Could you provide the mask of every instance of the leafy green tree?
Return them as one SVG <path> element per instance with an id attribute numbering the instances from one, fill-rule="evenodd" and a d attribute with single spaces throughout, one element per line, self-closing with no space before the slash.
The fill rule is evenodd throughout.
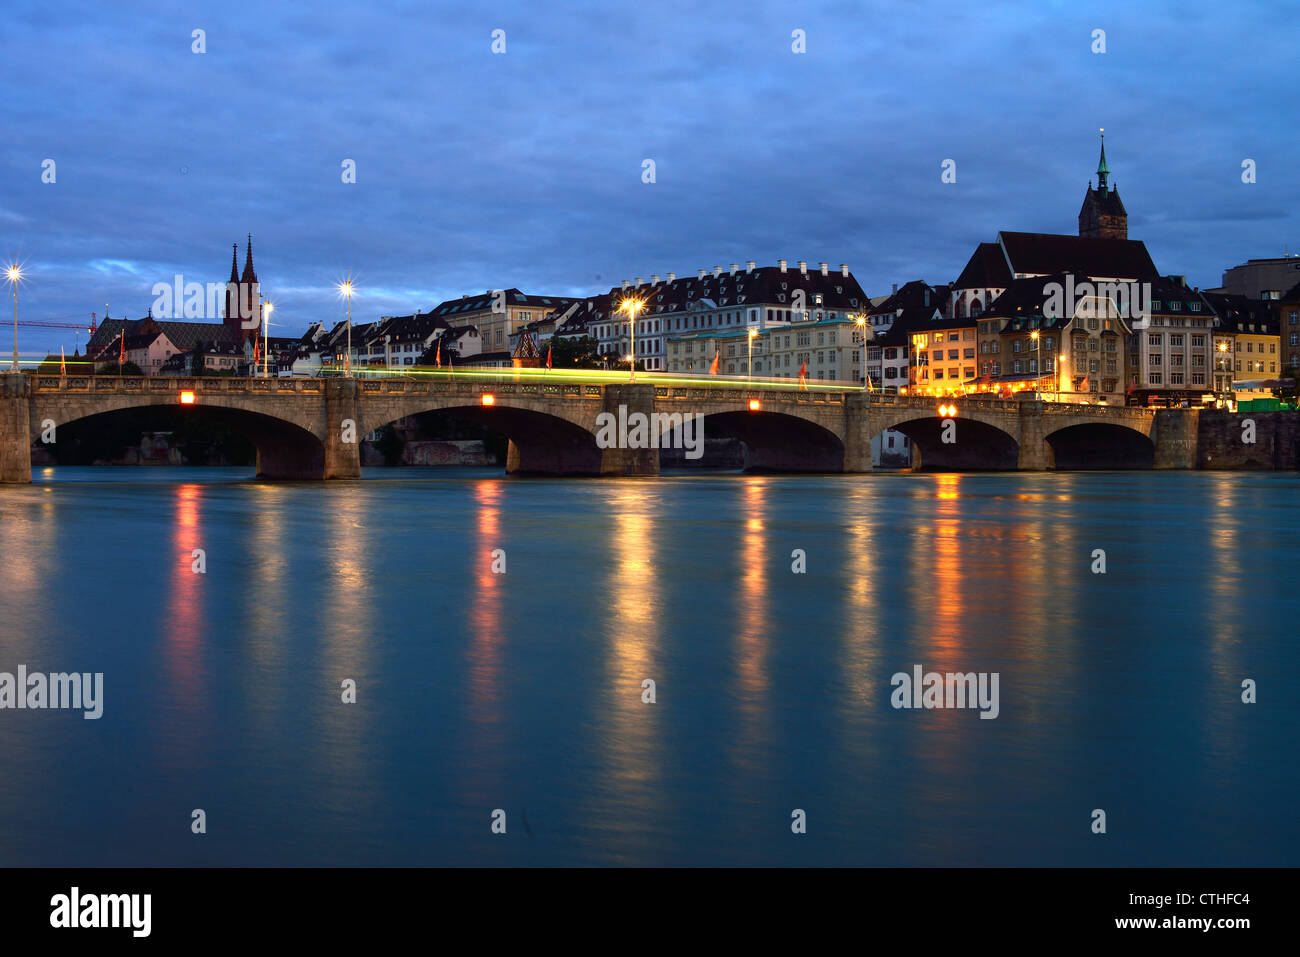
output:
<path id="1" fill-rule="evenodd" d="M 574 339 L 552 337 L 540 348 L 542 363 L 544 367 L 547 348 L 551 349 L 552 367 L 556 369 L 602 369 L 604 364 L 598 353 L 598 343 L 593 337 L 585 336 Z"/>
<path id="2" fill-rule="evenodd" d="M 379 430 L 380 434 L 378 438 L 374 443 L 374 448 L 381 453 L 387 466 L 394 466 L 399 464 L 406 441 L 398 434 L 396 429 L 391 423 L 384 426 Z"/>
<path id="3" fill-rule="evenodd" d="M 97 374 L 114 376 L 118 375 L 127 376 L 143 376 L 144 374 L 137 364 L 129 360 L 121 365 L 119 370 L 119 364 L 115 361 L 107 363 L 101 368 Z"/>

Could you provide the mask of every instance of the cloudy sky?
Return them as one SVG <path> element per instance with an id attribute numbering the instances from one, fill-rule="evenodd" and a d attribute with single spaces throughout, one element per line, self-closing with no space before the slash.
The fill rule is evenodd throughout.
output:
<path id="1" fill-rule="evenodd" d="M 157 281 L 224 282 L 233 241 L 253 235 L 255 264 L 283 335 L 344 316 L 332 286 L 349 271 L 356 279 L 355 320 L 428 308 L 445 298 L 511 285 L 533 293 L 595 294 L 626 278 L 754 261 L 848 262 L 871 296 L 912 279 L 952 281 L 977 243 L 1004 229 L 1072 233 L 1105 126 L 1109 167 L 1130 214 L 1130 237 L 1145 240 L 1160 270 L 1212 287 L 1228 265 L 1299 250 L 1293 19 L 1283 3 L 1123 2 L 667 2 L 240 3 L 105 4 L 8 0 L 0 61 L 0 255 L 26 262 L 19 318 L 67 321 L 146 313 Z M 24 354 L 73 344 L 72 333 L 43 328 L 20 333 Z M 1243 160 L 1255 160 L 1257 183 L 1242 183 Z M 940 182 L 944 160 L 956 161 L 956 183 Z M 1105 53 L 1093 53 L 1093 30 L 1105 30 Z M 344 161 L 355 161 L 356 183 L 342 182 Z M 492 52 L 494 30 L 504 30 L 505 53 Z M 655 183 L 643 183 L 644 160 L 654 160 Z M 44 161 L 54 160 L 55 183 L 42 182 Z M 806 53 L 793 52 L 795 30 L 806 36 Z M 8 322 L 0 323 L 0 352 L 8 352 Z M 200 28 L 207 52 L 192 52 Z"/>

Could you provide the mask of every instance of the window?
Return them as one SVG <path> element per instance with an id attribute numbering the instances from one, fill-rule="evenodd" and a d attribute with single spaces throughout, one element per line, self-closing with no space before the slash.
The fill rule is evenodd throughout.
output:
<path id="1" fill-rule="evenodd" d="M 1193 348 L 1203 348 L 1205 345 L 1205 335 L 1193 335 L 1191 338 Z"/>
<path id="2" fill-rule="evenodd" d="M 972 348 L 967 348 L 963 350 L 963 359 L 975 359 L 975 350 L 972 346 Z"/>
<path id="3" fill-rule="evenodd" d="M 1184 344 L 1184 336 L 1180 334 L 1171 334 L 1170 339 L 1170 345 L 1173 347 L 1182 347 Z"/>
<path id="4" fill-rule="evenodd" d="M 1171 385 L 1183 385 L 1183 373 L 1179 372 L 1171 373 L 1170 380 Z"/>
<path id="5" fill-rule="evenodd" d="M 1160 366 L 1162 363 L 1162 356 L 1159 354 L 1152 354 L 1150 357 L 1150 365 L 1154 367 L 1155 366 Z"/>
<path id="6" fill-rule="evenodd" d="M 1151 373 L 1149 378 L 1149 382 L 1154 385 L 1158 385 L 1162 384 L 1162 373 Z"/>
<path id="7" fill-rule="evenodd" d="M 1157 333 L 1158 334 L 1150 334 L 1148 338 L 1148 344 L 1152 347 L 1160 347 L 1162 342 L 1162 335 Z"/>

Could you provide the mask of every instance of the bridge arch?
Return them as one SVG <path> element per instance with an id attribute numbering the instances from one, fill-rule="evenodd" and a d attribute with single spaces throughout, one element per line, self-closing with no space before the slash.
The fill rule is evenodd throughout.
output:
<path id="1" fill-rule="evenodd" d="M 871 419 L 872 441 L 890 428 L 908 437 L 915 450 L 914 468 L 919 457 L 919 469 L 948 471 L 1017 470 L 1020 448 L 1018 440 L 1000 425 L 985 421 L 980 417 L 960 414 L 952 419 L 953 425 L 950 430 L 935 412 L 923 414 L 912 412 Z M 951 437 L 954 441 L 946 442 L 944 437 Z"/>
<path id="2" fill-rule="evenodd" d="M 781 411 L 763 409 L 751 410 L 746 407 L 710 411 L 700 410 L 703 414 L 704 434 L 706 438 L 721 436 L 738 440 L 744 444 L 743 470 L 759 472 L 840 472 L 844 466 L 845 444 L 836 432 L 811 419 Z"/>
<path id="3" fill-rule="evenodd" d="M 432 396 L 389 403 L 379 401 L 376 408 L 367 410 L 359 435 L 365 435 L 400 419 L 432 412 L 445 412 L 458 419 L 503 434 L 510 442 L 506 466 L 507 472 L 526 474 L 599 475 L 604 471 L 603 450 L 598 447 L 593 429 L 599 406 L 590 411 L 590 426 L 585 415 L 574 416 L 554 408 L 538 409 L 538 401 L 513 395 L 490 393 L 493 403 L 485 405 L 482 399 L 459 395 L 437 398 Z"/>
<path id="4" fill-rule="evenodd" d="M 1048 432 L 1045 438 L 1052 451 L 1053 467 L 1058 470 L 1125 469 L 1152 469 L 1155 462 L 1155 445 L 1146 429 L 1137 428 L 1125 423 L 1106 421 L 1072 420 Z"/>
<path id="5" fill-rule="evenodd" d="M 117 394 L 97 397 L 94 403 L 59 400 L 34 403 L 30 434 L 40 436 L 45 421 L 53 421 L 57 430 L 70 427 L 74 438 L 82 431 L 128 413 L 142 413 L 146 423 L 156 424 L 156 431 L 173 430 L 187 419 L 199 419 L 245 437 L 256 449 L 256 475 L 266 478 L 313 480 L 321 478 L 325 467 L 325 446 L 321 437 L 311 430 L 273 414 L 242 408 L 225 396 L 208 397 L 192 405 L 182 405 L 177 395 Z"/>

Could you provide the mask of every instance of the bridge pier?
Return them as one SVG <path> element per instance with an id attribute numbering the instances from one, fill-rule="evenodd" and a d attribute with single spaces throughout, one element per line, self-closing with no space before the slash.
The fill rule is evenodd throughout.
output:
<path id="1" fill-rule="evenodd" d="M 0 386 L 0 484 L 25 484 L 31 482 L 31 424 L 31 386 L 30 377 L 21 373 L 7 373 L 0 376 L 3 382 Z"/>
<path id="2" fill-rule="evenodd" d="M 359 378 L 332 378 L 325 381 L 324 467 L 322 478 L 327 479 L 357 479 L 361 477 L 360 450 L 362 418 L 359 399 Z M 351 429 L 345 427 L 350 421 Z"/>
<path id="3" fill-rule="evenodd" d="M 608 448 L 600 450 L 600 475 L 651 476 L 660 475 L 659 448 Z M 626 405 L 628 417 L 639 411 L 648 418 L 654 414 L 655 397 L 654 386 L 650 384 L 608 384 L 603 387 L 602 410 L 620 418 L 619 405 Z"/>
<path id="4" fill-rule="evenodd" d="M 1199 423 L 1200 409 L 1169 409 L 1158 411 L 1155 416 L 1153 435 L 1155 448 L 1153 469 L 1197 469 Z"/>
<path id="5" fill-rule="evenodd" d="M 874 435 L 870 427 L 870 405 L 869 396 L 865 393 L 847 395 L 845 400 L 844 413 L 844 456 L 842 469 L 843 473 L 860 473 L 873 471 L 871 442 Z"/>
<path id="6" fill-rule="evenodd" d="M 1019 424 L 1017 469 L 1024 471 L 1039 471 L 1050 470 L 1055 467 L 1054 451 L 1045 436 L 1045 425 L 1043 405 L 1042 401 L 1026 401 L 1021 403 L 1019 410 Z"/>

